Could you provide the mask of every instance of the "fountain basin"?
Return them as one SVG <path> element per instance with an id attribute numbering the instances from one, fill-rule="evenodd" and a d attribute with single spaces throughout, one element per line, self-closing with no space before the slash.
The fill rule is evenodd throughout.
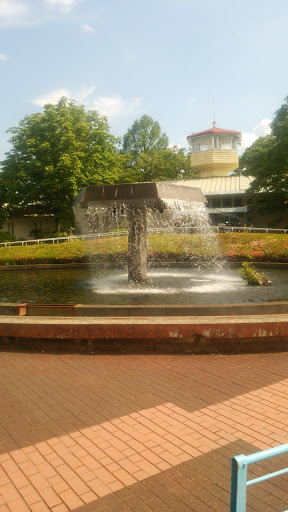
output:
<path id="1" fill-rule="evenodd" d="M 265 315 L 275 316 L 276 315 L 288 315 L 288 302 L 245 303 L 204 305 L 98 305 L 76 304 L 58 304 L 0 303 L 0 318 L 3 316 L 32 317 L 44 317 L 101 318 L 136 318 L 157 317 L 197 317 L 198 319 L 202 317 L 231 317 Z"/>
<path id="2" fill-rule="evenodd" d="M 282 351 L 287 349 L 288 339 L 288 303 L 241 304 L 214 306 L 121 306 L 54 305 L 0 304 L 0 346 L 11 349 L 21 347 L 45 350 L 61 350 L 89 352 L 102 351 L 132 353 L 147 352 L 204 354 L 209 353 L 230 353 L 274 351 Z"/>
<path id="3" fill-rule="evenodd" d="M 6 300 L 0 299 L 0 347 L 10 350 L 22 348 L 36 350 L 96 352 L 147 353 L 232 353 L 286 350 L 288 341 L 288 302 L 285 298 L 287 291 L 287 270 L 267 269 L 273 282 L 267 300 L 267 289 L 252 288 L 245 284 L 235 271 L 230 270 L 223 273 L 202 274 L 197 269 L 156 269 L 152 271 L 149 289 L 146 284 L 127 284 L 124 271 L 115 270 L 115 275 L 109 269 L 105 278 L 102 270 L 95 276 L 96 269 L 55 269 L 26 271 L 20 268 L 15 271 L 2 273 L 2 297 L 6 296 Z M 187 289 L 183 289 L 176 295 L 175 282 L 179 286 L 182 278 L 182 287 L 187 284 Z M 159 285 L 158 278 L 166 283 L 166 294 Z M 39 299 L 49 301 L 49 296 L 51 303 L 40 303 Z M 21 303 L 21 298 L 28 298 L 29 302 Z M 130 293 L 123 294 L 121 286 Z M 238 298 L 245 299 L 240 303 L 235 303 Z M 175 297 L 182 302 L 175 305 Z M 81 298 L 87 300 L 87 304 L 81 303 Z M 251 302 L 246 303 L 249 292 Z M 88 302 L 94 297 L 94 304 Z M 278 297 L 279 287 L 282 292 Z M 70 303 L 65 302 L 69 296 Z M 193 304 L 193 295 L 196 299 Z M 122 303 L 118 302 L 120 296 Z"/>

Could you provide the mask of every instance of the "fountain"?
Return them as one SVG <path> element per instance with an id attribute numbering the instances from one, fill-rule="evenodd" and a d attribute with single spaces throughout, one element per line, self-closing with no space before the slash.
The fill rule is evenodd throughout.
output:
<path id="1" fill-rule="evenodd" d="M 138 283 L 147 280 L 147 210 L 156 210 L 161 213 L 170 208 L 196 211 L 195 205 L 205 204 L 206 200 L 201 190 L 197 188 L 192 188 L 164 183 L 153 182 L 151 183 L 133 183 L 116 185 L 94 186 L 89 186 L 83 189 L 77 196 L 74 203 L 74 210 L 75 216 L 85 233 L 88 233 L 92 225 L 92 231 L 95 232 L 95 226 L 99 221 L 99 216 L 103 219 L 108 212 L 108 223 L 114 218 L 125 213 L 128 225 L 128 280 Z"/>
<path id="2" fill-rule="evenodd" d="M 148 295 L 145 303 L 135 301 L 107 303 L 98 298 L 94 303 L 83 300 L 83 305 L 73 294 L 74 285 L 69 280 L 69 270 L 65 269 L 66 274 L 65 281 L 69 283 L 68 299 L 65 304 L 41 304 L 35 303 L 22 304 L 3 302 L 0 306 L 0 346 L 21 344 L 39 348 L 91 350 L 117 350 L 122 352 L 147 351 L 157 351 L 191 353 L 240 352 L 286 350 L 288 335 L 288 303 L 278 296 L 273 297 L 273 286 L 269 290 L 271 302 L 259 302 L 268 300 L 254 295 L 249 299 L 244 283 L 242 290 L 243 303 L 233 303 L 235 299 L 234 282 L 230 288 L 233 297 L 222 294 L 224 280 L 215 283 L 215 275 L 200 276 L 201 288 L 209 287 L 208 295 L 211 299 L 211 281 L 216 287 L 218 301 L 202 302 L 194 297 L 188 304 L 185 299 L 174 304 L 175 294 L 170 292 L 170 304 L 153 302 Z M 205 198 L 200 190 L 163 183 L 137 183 L 124 185 L 90 186 L 82 190 L 75 200 L 74 210 L 86 233 L 98 226 L 109 231 L 109 224 L 112 219 L 117 226 L 124 222 L 128 228 L 128 279 L 130 283 L 125 282 L 125 288 L 139 288 L 143 296 L 143 284 L 147 278 L 147 219 L 152 211 L 164 217 L 172 204 L 185 218 L 189 209 L 192 217 L 205 217 Z M 58 287 L 62 290 L 63 281 L 54 281 L 51 292 Z M 50 277 L 44 282 L 45 294 L 39 294 L 47 299 L 47 283 L 52 281 Z M 18 284 L 17 271 L 10 273 Z M 180 278 L 178 274 L 174 279 L 179 289 Z M 114 281 L 113 288 L 119 292 L 118 283 Z M 191 282 L 190 275 L 185 275 L 184 279 Z M 231 280 L 227 272 L 226 280 Z M 28 285 L 31 290 L 31 278 Z"/>

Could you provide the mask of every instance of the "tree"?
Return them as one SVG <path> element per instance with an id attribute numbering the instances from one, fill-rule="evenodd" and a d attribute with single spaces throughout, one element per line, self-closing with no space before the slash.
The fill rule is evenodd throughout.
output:
<path id="1" fill-rule="evenodd" d="M 159 123 L 155 121 L 148 115 L 143 115 L 140 120 L 136 120 L 123 137 L 123 153 L 129 153 L 135 158 L 142 153 L 149 154 L 155 150 L 159 151 L 167 148 L 169 143 L 167 135 L 165 133 L 161 133 L 161 129 Z"/>
<path id="2" fill-rule="evenodd" d="M 264 137 L 259 137 L 244 153 L 240 158 L 240 168 L 243 174 L 254 178 L 250 187 L 250 192 L 261 193 L 257 196 L 259 208 L 262 212 L 270 213 L 276 210 L 287 208 L 288 190 L 288 96 L 280 108 L 275 113 L 274 118 L 271 124 L 271 134 Z"/>
<path id="3" fill-rule="evenodd" d="M 135 181 L 139 182 L 152 181 L 190 179 L 194 177 L 196 173 L 191 168 L 189 154 L 182 148 L 173 147 L 158 151 L 154 150 L 148 153 L 141 152 L 135 159 L 127 154 L 122 156 L 127 158 L 123 165 L 124 171 L 120 178 L 121 182 L 131 182 Z"/>
<path id="4" fill-rule="evenodd" d="M 139 120 L 136 120 L 123 137 L 123 145 L 120 157 L 122 162 L 123 171 L 120 177 L 120 181 L 125 182 L 135 182 L 170 180 L 174 180 L 193 177 L 196 173 L 191 169 L 189 156 L 185 149 L 176 147 L 168 147 L 168 138 L 166 134 L 161 132 L 160 124 L 147 115 L 143 115 Z"/>
<path id="5" fill-rule="evenodd" d="M 0 230 L 2 227 L 3 223 L 7 218 L 9 214 L 7 210 L 7 206 L 5 202 L 5 194 L 6 190 L 5 183 L 2 177 L 2 173 L 0 169 Z"/>
<path id="6" fill-rule="evenodd" d="M 45 105 L 42 113 L 38 113 L 27 116 L 20 122 L 19 126 L 8 130 L 12 135 L 10 141 L 14 147 L 6 154 L 6 158 L 2 163 L 2 171 L 0 179 L 0 189 L 4 190 L 4 197 L 1 204 L 6 204 L 8 208 L 19 209 L 40 214 L 54 214 L 56 222 L 56 229 L 69 229 L 73 223 L 72 205 L 75 197 L 82 188 L 90 184 L 107 184 L 116 182 L 121 167 L 118 156 L 117 147 L 120 141 L 110 134 L 108 122 L 95 111 L 86 112 L 83 106 L 77 106 L 74 101 L 63 97 L 56 105 L 50 104 Z"/>

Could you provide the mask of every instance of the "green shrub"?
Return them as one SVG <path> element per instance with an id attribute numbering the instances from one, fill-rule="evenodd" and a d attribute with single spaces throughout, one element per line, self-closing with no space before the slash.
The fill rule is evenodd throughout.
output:
<path id="1" fill-rule="evenodd" d="M 243 262 L 241 267 L 238 272 L 245 281 L 250 285 L 263 286 L 272 284 L 271 283 L 271 282 L 265 274 L 261 272 L 257 272 L 255 268 L 249 263 L 247 262 Z"/>
<path id="2" fill-rule="evenodd" d="M 36 229 L 31 230 L 29 234 L 29 236 L 34 238 L 35 240 L 40 239 L 53 238 L 64 237 L 68 237 L 67 232 L 57 232 L 50 230 L 44 230 L 38 229 L 34 228 Z"/>
<path id="3" fill-rule="evenodd" d="M 0 231 L 0 243 L 7 242 L 11 242 L 16 241 L 16 237 L 10 233 L 8 232 L 4 232 Z"/>

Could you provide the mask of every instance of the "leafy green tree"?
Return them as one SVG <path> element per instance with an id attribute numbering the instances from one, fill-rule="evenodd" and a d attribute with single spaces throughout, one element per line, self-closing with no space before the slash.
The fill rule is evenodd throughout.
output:
<path id="1" fill-rule="evenodd" d="M 172 147 L 168 147 L 169 142 L 166 134 L 162 132 L 159 123 L 155 121 L 148 115 L 144 115 L 138 120 L 136 120 L 123 137 L 123 145 L 120 157 L 122 162 L 123 170 L 119 181 L 126 182 L 161 181 L 162 180 L 174 180 L 193 177 L 196 173 L 191 169 L 189 156 L 183 148 Z"/>
<path id="2" fill-rule="evenodd" d="M 100 117 L 96 111 L 85 111 L 84 107 L 75 105 L 75 101 L 62 97 L 56 105 L 50 104 L 44 105 L 43 112 L 26 116 L 18 126 L 7 131 L 12 133 L 11 141 L 13 148 L 6 154 L 6 158 L 2 163 L 2 171 L 0 179 L 2 186 L 2 204 L 11 209 L 22 209 L 40 214 L 54 214 L 56 222 L 56 230 L 69 229 L 73 224 L 72 204 L 75 197 L 82 188 L 91 184 L 105 184 L 114 183 L 117 179 L 121 166 L 118 155 L 117 147 L 121 141 L 110 134 L 109 126 L 105 117 Z"/>
<path id="3" fill-rule="evenodd" d="M 128 155 L 123 155 L 127 158 L 123 165 L 124 169 L 123 173 L 120 177 L 120 180 L 124 182 L 130 182 L 137 181 L 137 182 L 170 180 L 187 179 L 194 177 L 196 173 L 191 168 L 189 154 L 182 148 L 173 147 L 158 151 L 154 150 L 148 154 L 143 152 L 138 155 L 135 159 Z"/>
<path id="4" fill-rule="evenodd" d="M 287 208 L 288 190 L 288 96 L 280 108 L 275 113 L 274 118 L 271 124 L 271 134 L 257 139 L 244 153 L 240 158 L 240 169 L 243 174 L 254 178 L 250 187 L 250 191 L 258 193 L 257 197 L 257 201 L 260 211 L 268 213 L 278 210 Z"/>
<path id="5" fill-rule="evenodd" d="M 136 120 L 123 137 L 123 153 L 129 153 L 135 158 L 141 154 L 141 153 L 148 154 L 156 150 L 158 151 L 167 149 L 169 143 L 167 135 L 161 132 L 160 124 L 147 115 L 143 115 L 140 120 Z"/>

